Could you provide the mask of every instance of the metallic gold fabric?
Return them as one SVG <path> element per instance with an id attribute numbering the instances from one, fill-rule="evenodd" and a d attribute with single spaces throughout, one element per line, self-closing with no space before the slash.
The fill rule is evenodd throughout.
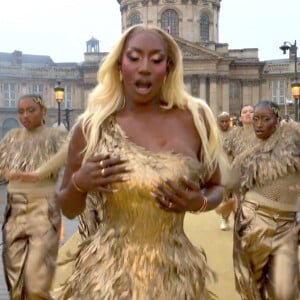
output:
<path id="1" fill-rule="evenodd" d="M 167 178 L 177 180 L 183 176 L 203 182 L 207 176 L 206 167 L 192 158 L 170 152 L 153 153 L 129 141 L 119 126 L 112 119 L 108 119 L 103 125 L 99 147 L 99 152 L 108 152 L 114 155 L 120 155 L 122 159 L 128 160 L 128 164 L 130 180 L 115 186 L 118 191 L 101 197 L 96 193 L 88 195 L 94 200 L 97 216 L 100 221 L 95 232 L 90 232 L 90 236 L 81 243 L 76 261 L 75 269 L 60 290 L 61 294 L 57 299 L 87 299 L 91 300 L 110 299 L 160 299 L 165 300 L 172 299 L 211 299 L 213 295 L 206 289 L 206 279 L 213 279 L 214 275 L 207 265 L 204 251 L 193 246 L 186 236 L 183 230 L 183 223 L 184 215 L 165 211 L 157 207 L 154 199 L 150 193 L 156 183 Z"/>
<path id="2" fill-rule="evenodd" d="M 289 186 L 299 183 L 300 177 L 300 124 L 293 122 L 278 127 L 274 133 L 266 140 L 257 139 L 254 145 L 235 158 L 235 169 L 240 170 L 240 174 L 243 197 L 241 199 L 235 220 L 234 243 L 234 261 L 236 284 L 237 289 L 243 299 L 250 300 L 262 300 L 266 299 L 279 300 L 296 300 L 300 298 L 299 289 L 298 238 L 298 231 L 296 223 L 296 212 L 298 204 L 298 193 L 290 191 Z"/>
<path id="3" fill-rule="evenodd" d="M 60 212 L 54 200 L 54 191 L 52 188 L 52 194 L 47 192 L 44 196 L 16 193 L 12 194 L 8 194 L 8 207 L 3 228 L 3 239 L 4 243 L 3 252 L 3 260 L 6 279 L 8 287 L 10 291 L 10 299 L 17 300 L 24 299 L 50 299 L 49 291 L 54 273 L 59 242 Z"/>
<path id="4" fill-rule="evenodd" d="M 52 172 L 50 178 L 34 183 L 15 181 L 10 181 L 7 186 L 8 194 L 7 210 L 3 227 L 3 259 L 8 288 L 12 299 L 50 299 L 49 293 L 57 254 L 60 222 L 60 210 L 54 200 L 55 185 L 57 176 L 56 172 Z M 66 138 L 67 131 L 57 128 L 49 128 L 41 126 L 30 132 L 24 128 L 11 129 L 0 142 L 0 178 L 8 171 L 34 171 L 56 153 Z"/>
<path id="5" fill-rule="evenodd" d="M 295 300 L 299 299 L 299 274 L 297 232 L 296 229 L 295 212 L 279 211 L 275 209 L 261 206 L 252 202 L 244 201 L 236 215 L 234 242 L 234 263 L 236 283 L 236 287 L 243 300 L 261 300 L 265 299 L 280 300 Z"/>

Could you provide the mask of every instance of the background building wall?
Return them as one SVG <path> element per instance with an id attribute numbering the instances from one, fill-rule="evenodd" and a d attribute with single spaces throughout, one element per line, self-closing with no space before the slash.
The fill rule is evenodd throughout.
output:
<path id="1" fill-rule="evenodd" d="M 183 53 L 184 73 L 184 80 L 187 89 L 190 93 L 207 101 L 216 116 L 220 111 L 227 111 L 232 115 L 238 115 L 240 108 L 243 104 L 254 104 L 261 100 L 271 99 L 281 105 L 282 114 L 288 113 L 293 117 L 294 108 L 290 89 L 290 85 L 294 77 L 294 62 L 290 59 L 259 61 L 257 48 L 229 49 L 228 44 L 219 42 L 219 15 L 221 7 L 221 0 L 117 0 L 120 4 L 120 8 L 123 32 L 132 24 L 132 19 L 137 23 L 144 23 L 160 27 L 164 30 L 168 30 L 162 23 L 162 17 L 166 12 L 173 11 L 177 14 L 178 28 L 178 32 L 169 32 L 176 40 Z M 92 37 L 86 44 L 86 50 L 83 62 L 73 63 L 54 63 L 50 56 L 43 56 L 32 54 L 24 54 L 19 50 L 9 53 L 0 52 L 0 138 L 12 127 L 18 124 L 16 107 L 18 98 L 26 93 L 38 92 L 42 95 L 48 108 L 47 125 L 54 125 L 57 121 L 57 106 L 53 90 L 58 80 L 65 89 L 65 98 L 61 105 L 61 119 L 66 125 L 66 109 L 69 110 L 69 122 L 71 127 L 80 114 L 84 111 L 89 93 L 97 83 L 97 73 L 99 65 L 108 52 L 100 52 L 99 41 Z M 203 14 L 209 16 L 208 33 L 208 40 L 201 39 L 201 23 L 200 18 Z"/>

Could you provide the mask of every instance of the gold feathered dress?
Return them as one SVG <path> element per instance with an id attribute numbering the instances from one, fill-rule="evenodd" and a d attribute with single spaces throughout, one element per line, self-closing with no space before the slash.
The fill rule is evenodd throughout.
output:
<path id="1" fill-rule="evenodd" d="M 96 193 L 90 193 L 87 202 L 93 201 L 92 207 L 96 208 L 96 218 L 100 220 L 94 231 L 90 231 L 79 247 L 73 272 L 64 285 L 55 291 L 56 299 L 85 299 L 94 300 L 108 299 L 168 300 L 179 299 L 211 299 L 213 295 L 206 289 L 206 279 L 213 279 L 214 275 L 207 265 L 204 251 L 193 246 L 184 233 L 183 227 L 184 213 L 168 212 L 158 207 L 151 193 L 155 188 L 155 184 L 167 179 L 176 180 L 184 176 L 204 183 L 207 178 L 207 166 L 189 157 L 171 152 L 165 152 L 153 153 L 131 142 L 114 119 L 110 117 L 102 124 L 101 139 L 97 152 L 102 153 L 108 152 L 128 161 L 129 175 L 129 180 L 116 185 L 117 192 L 103 195 Z"/>
<path id="2" fill-rule="evenodd" d="M 61 219 L 60 210 L 54 199 L 56 179 L 56 173 L 50 177 L 35 183 L 29 183 L 17 181 L 10 181 L 7 186 L 7 204 L 3 227 L 3 260 L 5 276 L 11 299 L 50 299 L 49 291 L 53 277 L 59 242 L 59 232 Z M 66 138 L 67 132 L 60 128 L 49 128 L 42 126 L 30 131 L 24 128 L 11 129 L 0 142 L 0 175 L 2 179 L 7 171 L 23 171 L 28 172 L 36 170 L 42 163 L 50 159 L 57 151 Z"/>
<path id="3" fill-rule="evenodd" d="M 234 243 L 234 267 L 236 283 L 236 287 L 242 298 L 246 300 L 280 299 L 285 300 L 294 300 L 299 299 L 299 275 L 296 214 L 299 195 L 288 188 L 300 182 L 300 123 L 290 122 L 278 127 L 274 133 L 266 140 L 257 139 L 254 146 L 235 158 L 233 168 L 240 171 L 242 196 L 235 218 Z"/>

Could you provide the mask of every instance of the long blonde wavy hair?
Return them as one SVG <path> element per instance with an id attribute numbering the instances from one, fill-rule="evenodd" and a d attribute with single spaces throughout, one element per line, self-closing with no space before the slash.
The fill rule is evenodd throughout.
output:
<path id="1" fill-rule="evenodd" d="M 165 43 L 167 51 L 168 61 L 167 77 L 161 91 L 162 99 L 166 104 L 165 109 L 171 109 L 176 106 L 182 109 L 189 109 L 193 116 L 194 122 L 202 142 L 202 153 L 199 159 L 204 162 L 208 162 L 213 167 L 217 160 L 220 148 L 217 125 L 213 114 L 205 101 L 193 97 L 185 91 L 183 77 L 183 71 L 182 54 L 176 42 L 171 35 L 156 27 L 152 27 L 144 25 L 138 25 L 128 28 L 115 45 L 112 50 L 105 58 L 99 69 L 97 76 L 98 84 L 90 94 L 85 112 L 81 115 L 79 119 L 82 123 L 83 133 L 87 143 L 85 151 L 85 158 L 89 157 L 95 150 L 99 141 L 101 125 L 106 118 L 111 115 L 122 109 L 125 100 L 119 71 L 121 58 L 125 44 L 131 36 L 137 33 L 149 31 L 157 35 Z M 205 117 L 205 121 L 199 111 L 203 110 Z"/>

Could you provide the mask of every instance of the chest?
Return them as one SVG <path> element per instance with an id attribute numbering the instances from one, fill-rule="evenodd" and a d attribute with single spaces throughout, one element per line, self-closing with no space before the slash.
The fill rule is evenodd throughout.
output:
<path id="1" fill-rule="evenodd" d="M 199 150 L 200 142 L 198 133 L 184 124 L 173 119 L 166 119 L 148 120 L 142 123 L 139 119 L 126 124 L 121 124 L 122 129 L 129 140 L 135 144 L 153 152 L 170 151 L 177 153 L 180 153 L 196 158 Z"/>

